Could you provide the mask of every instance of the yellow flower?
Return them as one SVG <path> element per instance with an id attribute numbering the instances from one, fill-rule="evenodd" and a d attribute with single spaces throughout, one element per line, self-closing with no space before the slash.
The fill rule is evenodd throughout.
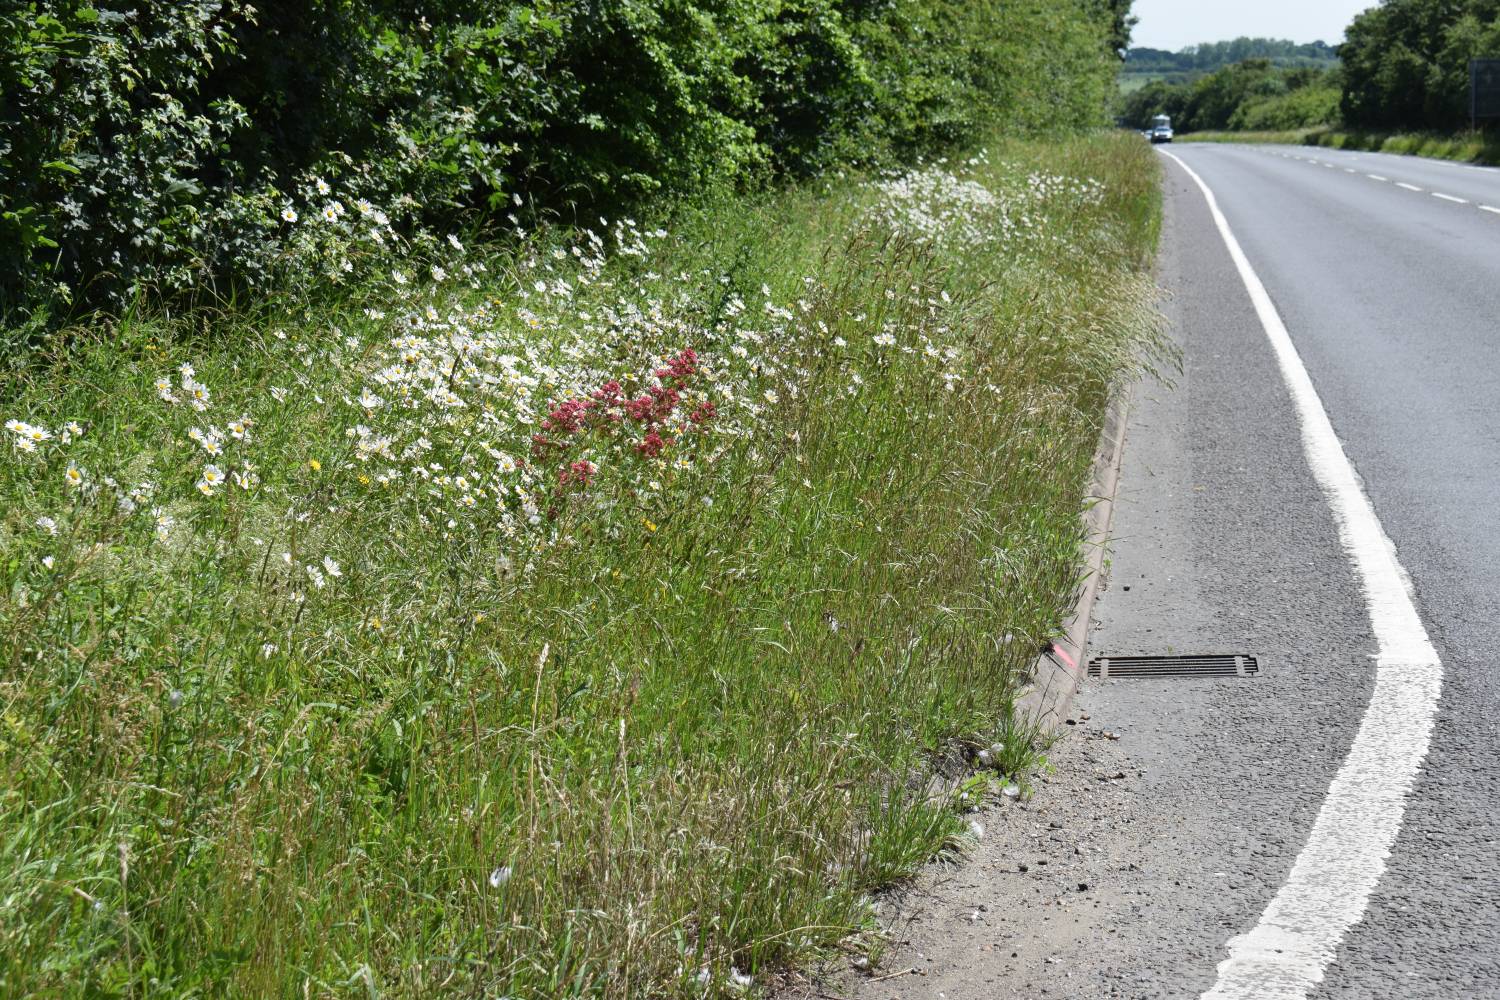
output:
<path id="1" fill-rule="evenodd" d="M 321 463 L 316 459 L 310 459 L 308 463 L 308 467 L 314 471 L 321 471 Z"/>
<path id="2" fill-rule="evenodd" d="M 371 628 L 377 630 L 381 630 L 383 627 L 381 619 L 377 616 L 372 616 L 369 623 Z"/>
<path id="3" fill-rule="evenodd" d="M 368 475 L 362 473 L 357 476 L 359 482 L 363 485 L 368 486 L 371 481 Z"/>
<path id="4" fill-rule="evenodd" d="M 657 525 L 648 519 L 642 517 L 642 523 L 649 533 L 655 533 L 657 530 Z"/>

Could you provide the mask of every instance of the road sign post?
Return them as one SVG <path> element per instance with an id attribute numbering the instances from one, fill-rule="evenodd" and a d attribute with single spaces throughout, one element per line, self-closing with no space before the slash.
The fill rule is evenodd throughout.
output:
<path id="1" fill-rule="evenodd" d="M 1471 127 L 1477 128 L 1481 122 L 1500 120 L 1500 59 L 1471 59 L 1470 64 L 1471 102 Z"/>

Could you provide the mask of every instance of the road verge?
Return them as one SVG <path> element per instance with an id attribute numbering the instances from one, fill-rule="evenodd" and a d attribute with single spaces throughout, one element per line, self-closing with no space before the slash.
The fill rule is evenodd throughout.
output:
<path id="1" fill-rule="evenodd" d="M 1034 727 L 1038 736 L 1054 735 L 1067 717 L 1085 671 L 1089 631 L 1093 606 L 1105 578 L 1105 562 L 1126 433 L 1131 393 L 1129 385 L 1116 391 L 1106 412 L 1085 501 L 1087 505 L 1083 513 L 1085 561 L 1084 575 L 1073 611 L 1065 623 L 1061 633 L 1036 660 L 1030 683 L 1017 700 L 1018 714 L 1022 721 Z"/>

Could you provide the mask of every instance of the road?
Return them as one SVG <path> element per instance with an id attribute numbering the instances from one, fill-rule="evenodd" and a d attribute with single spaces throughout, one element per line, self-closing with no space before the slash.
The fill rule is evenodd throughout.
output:
<path id="1" fill-rule="evenodd" d="M 1200 997 L 1214 988 L 1231 939 L 1250 930 L 1291 876 L 1373 696 L 1377 642 L 1364 588 L 1303 445 L 1303 428 L 1265 329 L 1198 187 L 1179 164 L 1164 158 L 1166 199 L 1160 276 L 1171 333 L 1184 354 L 1176 384 L 1137 386 L 1126 444 L 1108 586 L 1097 605 L 1090 654 L 1249 653 L 1261 658 L 1259 677 L 1086 681 L 1051 775 L 1031 803 L 1003 804 L 980 818 L 988 830 L 969 864 L 931 872 L 898 910 L 897 940 L 883 967 L 901 974 L 877 983 L 848 976 L 834 993 L 865 998 Z M 1281 318 L 1374 512 L 1410 577 L 1416 611 L 1441 659 L 1442 687 L 1425 762 L 1411 788 L 1383 873 L 1315 984 L 1283 994 L 1269 984 L 1236 995 L 1332 998 L 1500 998 L 1500 609 L 1495 567 L 1500 567 L 1500 210 L 1500 172 L 1391 156 L 1285 147 L 1177 144 L 1170 150 L 1206 182 Z"/>

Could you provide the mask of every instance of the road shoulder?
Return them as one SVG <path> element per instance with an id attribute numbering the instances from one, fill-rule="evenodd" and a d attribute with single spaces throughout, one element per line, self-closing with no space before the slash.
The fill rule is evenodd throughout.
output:
<path id="1" fill-rule="evenodd" d="M 1247 652 L 1261 657 L 1265 673 L 1254 679 L 1088 681 L 1031 801 L 998 803 L 974 817 L 986 830 L 968 861 L 935 864 L 911 886 L 881 903 L 892 946 L 871 975 L 833 967 L 826 982 L 805 995 L 870 998 L 1142 997 L 1195 995 L 1210 986 L 1227 937 L 1246 929 L 1286 876 L 1359 719 L 1371 681 L 1366 616 L 1325 503 L 1303 460 L 1296 421 L 1258 321 L 1198 195 L 1179 171 L 1168 170 L 1161 275 L 1172 333 L 1184 351 L 1185 371 L 1175 387 L 1138 386 L 1128 433 L 1108 585 L 1097 606 L 1092 654 Z"/>

